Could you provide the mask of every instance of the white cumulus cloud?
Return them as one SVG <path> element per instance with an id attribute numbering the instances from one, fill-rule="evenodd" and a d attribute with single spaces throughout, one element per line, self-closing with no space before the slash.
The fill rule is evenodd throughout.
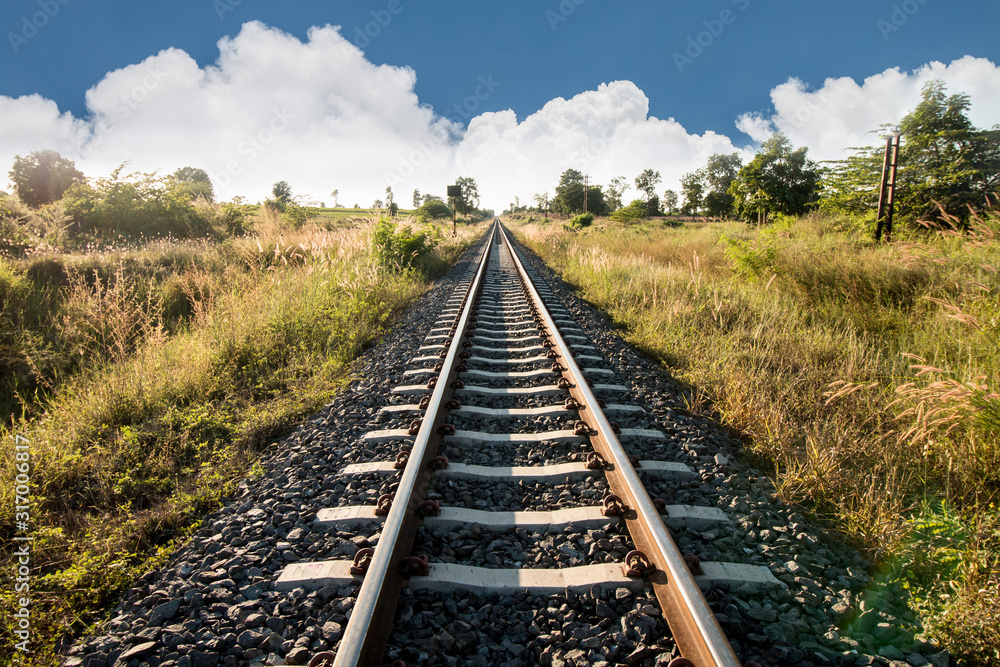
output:
<path id="1" fill-rule="evenodd" d="M 713 152 L 736 150 L 730 139 L 720 134 L 691 135 L 677 121 L 649 117 L 647 96 L 629 81 L 617 81 L 567 99 L 557 98 L 519 122 L 511 110 L 472 117 L 468 129 L 422 104 L 414 92 L 416 74 L 411 68 L 374 65 L 333 26 L 312 28 L 305 42 L 258 22 L 250 22 L 234 37 L 220 40 L 218 61 L 202 69 L 185 51 L 169 49 L 106 75 L 86 93 L 87 118 L 60 113 L 55 103 L 36 95 L 14 99 L 0 96 L 0 164 L 10 164 L 15 155 L 50 147 L 71 158 L 88 176 L 104 176 L 127 159 L 131 169 L 167 173 L 186 165 L 204 168 L 212 177 L 220 198 L 242 195 L 254 200 L 265 198 L 276 180 L 288 180 L 294 192 L 325 202 L 336 187 L 342 204 L 368 206 L 391 185 L 398 202 L 408 205 L 413 188 L 444 195 L 444 186 L 460 175 L 476 177 L 485 206 L 503 207 L 517 196 L 524 201 L 537 192 L 552 191 L 560 173 L 569 166 L 588 172 L 598 184 L 620 174 L 631 179 L 644 168 L 660 169 L 665 187 L 674 187 L 681 174 L 697 167 Z M 472 101 L 486 99 L 503 84 L 485 76 L 467 93 Z"/>
<path id="2" fill-rule="evenodd" d="M 108 74 L 86 92 L 86 118 L 76 118 L 39 95 L 0 98 L 0 166 L 11 164 L 15 156 L 50 147 L 71 158 L 87 176 L 105 176 L 126 159 L 134 170 L 169 173 L 184 165 L 206 169 L 221 199 L 242 195 L 255 202 L 269 196 L 273 182 L 287 179 L 294 193 L 330 203 L 329 193 L 336 188 L 342 205 L 369 205 L 391 185 L 398 203 L 408 207 L 413 188 L 440 195 L 457 176 L 473 176 L 479 183 L 483 206 L 503 208 L 517 196 L 526 203 L 534 193 L 552 192 L 562 171 L 571 167 L 589 174 L 595 183 L 604 184 L 617 175 L 631 180 L 646 167 L 659 170 L 664 180 L 659 189 L 678 188 L 681 175 L 702 166 L 711 154 L 739 151 L 748 160 L 753 150 L 720 133 L 693 134 L 672 118 L 650 117 L 648 97 L 630 81 L 613 81 L 567 99 L 556 98 L 520 121 L 512 110 L 484 113 L 471 118 L 467 127 L 421 103 L 415 94 L 416 74 L 411 68 L 373 64 L 333 26 L 311 28 L 305 41 L 258 22 L 248 22 L 235 37 L 220 39 L 217 62 L 202 68 L 186 52 L 171 48 Z M 818 159 L 841 157 L 845 147 L 875 143 L 867 132 L 884 122 L 896 121 L 919 101 L 919 89 L 928 79 L 945 79 L 951 91 L 971 94 L 973 121 L 985 128 L 1000 119 L 1000 70 L 988 60 L 967 57 L 947 65 L 932 63 L 909 74 L 892 68 L 859 84 L 848 78 L 829 79 L 816 91 L 794 78 L 772 90 L 773 113 L 740 115 L 736 126 L 757 142 L 779 129 Z M 478 107 L 505 85 L 485 76 L 457 94 L 467 109 Z M 626 201 L 639 195 L 633 190 L 626 193 Z"/>
<path id="3" fill-rule="evenodd" d="M 841 159 L 849 147 L 879 144 L 878 136 L 869 133 L 884 124 L 896 124 L 921 101 L 921 88 L 929 81 L 939 79 L 945 82 L 948 94 L 965 93 L 970 96 L 969 118 L 979 128 L 990 128 L 1000 121 L 1000 67 L 985 59 L 967 56 L 949 63 L 931 62 L 911 72 L 893 68 L 867 78 L 860 84 L 848 77 L 827 79 L 819 89 L 811 90 L 798 78 L 792 78 L 770 91 L 774 113 L 745 113 L 737 119 L 736 127 L 760 143 L 777 130 L 788 136 L 794 144 L 807 146 L 813 159 Z"/>

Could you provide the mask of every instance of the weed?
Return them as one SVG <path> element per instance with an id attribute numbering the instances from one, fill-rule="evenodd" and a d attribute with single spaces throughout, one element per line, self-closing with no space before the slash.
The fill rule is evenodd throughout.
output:
<path id="1" fill-rule="evenodd" d="M 864 231 L 868 222 L 813 214 L 757 229 L 734 222 L 669 228 L 658 223 L 612 225 L 575 235 L 551 226 L 521 225 L 518 234 L 589 301 L 608 312 L 628 340 L 662 363 L 697 396 L 706 395 L 726 425 L 743 433 L 751 456 L 775 467 L 775 484 L 785 501 L 802 503 L 837 527 L 878 562 L 903 571 L 923 571 L 922 552 L 942 566 L 932 575 L 907 578 L 914 599 L 949 602 L 920 607 L 924 627 L 970 664 L 996 664 L 1000 641 L 995 629 L 1000 543 L 984 537 L 1000 523 L 1000 439 L 1000 267 L 996 262 L 1000 210 L 974 216 L 964 232 L 955 224 L 938 225 L 892 244 L 874 245 Z M 948 540 L 933 542 L 928 531 L 932 521 L 941 530 Z"/>

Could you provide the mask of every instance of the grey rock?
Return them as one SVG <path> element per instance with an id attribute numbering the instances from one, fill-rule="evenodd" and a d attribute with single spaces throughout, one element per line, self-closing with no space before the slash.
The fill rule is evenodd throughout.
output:
<path id="1" fill-rule="evenodd" d="M 120 654 L 115 664 L 124 667 L 133 659 L 141 659 L 151 654 L 156 649 L 156 642 L 145 642 L 132 647 Z"/>
<path id="2" fill-rule="evenodd" d="M 751 608 L 744 613 L 749 617 L 759 621 L 769 623 L 775 621 L 778 616 L 777 610 L 760 607 L 754 607 L 756 608 Z"/>
<path id="3" fill-rule="evenodd" d="M 906 655 L 905 658 L 908 664 L 914 667 L 923 667 L 931 663 L 920 653 L 913 652 Z"/>
<path id="4" fill-rule="evenodd" d="M 286 654 L 286 663 L 290 665 L 304 665 L 310 659 L 310 652 L 308 647 L 298 645 L 300 646 L 295 646 Z"/>
<path id="5" fill-rule="evenodd" d="M 149 620 L 149 624 L 153 626 L 157 626 L 162 624 L 166 620 L 172 619 L 176 614 L 179 609 L 181 601 L 177 598 L 156 606 L 151 612 Z"/>
<path id="6" fill-rule="evenodd" d="M 219 661 L 219 657 L 217 654 L 209 653 L 198 650 L 191 650 L 187 655 L 191 663 L 191 667 L 216 667 Z"/>
<path id="7" fill-rule="evenodd" d="M 237 644 L 243 648 L 250 648 L 258 646 L 265 638 L 263 634 L 250 630 L 245 630 L 240 633 L 237 639 Z"/>
<path id="8" fill-rule="evenodd" d="M 905 656 L 901 649 L 890 644 L 878 648 L 877 653 L 881 656 L 891 660 L 903 660 Z"/>
<path id="9" fill-rule="evenodd" d="M 331 621 L 324 624 L 320 630 L 320 633 L 324 640 L 331 644 L 339 641 L 342 634 L 342 625 Z"/>

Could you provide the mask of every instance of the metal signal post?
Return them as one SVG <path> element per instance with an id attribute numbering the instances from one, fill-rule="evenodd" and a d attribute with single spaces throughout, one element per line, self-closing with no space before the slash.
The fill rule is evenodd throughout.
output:
<path id="1" fill-rule="evenodd" d="M 458 200 L 462 195 L 462 189 L 460 185 L 447 185 L 447 196 L 452 200 L 453 212 L 453 235 L 457 235 L 457 204 Z"/>
<path id="2" fill-rule="evenodd" d="M 877 226 L 875 234 L 875 241 L 881 241 L 884 224 L 886 241 L 891 241 L 894 206 L 894 200 L 900 141 L 900 135 L 897 134 L 887 139 L 883 168 L 877 216 Z"/>

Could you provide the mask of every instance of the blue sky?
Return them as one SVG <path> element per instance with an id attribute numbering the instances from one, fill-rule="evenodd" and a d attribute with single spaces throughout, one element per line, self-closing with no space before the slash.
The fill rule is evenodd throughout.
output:
<path id="1" fill-rule="evenodd" d="M 996 107 L 988 89 L 1000 52 L 994 30 L 1000 23 L 1000 2 L 842 0 L 821 2 L 746 0 L 615 2 L 607 0 L 543 0 L 539 2 L 472 2 L 417 0 L 338 1 L 178 0 L 167 3 L 88 0 L 5 0 L 0 9 L 4 40 L 0 47 L 0 102 L 37 94 L 77 121 L 73 132 L 95 132 L 82 125 L 102 115 L 100 106 L 89 107 L 84 95 L 117 69 L 134 67 L 165 49 L 182 50 L 203 72 L 218 63 L 220 38 L 237 39 L 249 21 L 308 45 L 311 26 L 341 25 L 340 35 L 362 50 L 367 63 L 414 70 L 416 104 L 462 126 L 447 129 L 452 143 L 460 142 L 468 122 L 484 113 L 513 111 L 519 124 L 557 98 L 569 100 L 614 81 L 629 81 L 647 101 L 646 115 L 663 120 L 673 118 L 682 130 L 716 148 L 730 141 L 732 149 L 751 151 L 768 129 L 784 129 L 773 93 L 794 78 L 802 83 L 785 93 L 816 107 L 816 99 L 803 97 L 821 90 L 829 79 L 852 79 L 870 98 L 863 119 L 856 105 L 840 114 L 857 136 L 856 123 L 873 122 L 878 100 L 885 99 L 885 122 L 912 106 L 921 68 L 938 61 L 953 93 L 970 86 L 974 105 L 987 119 Z M 146 166 L 156 151 L 137 146 L 133 155 L 105 140 L 99 150 L 80 152 L 83 164 L 92 159 L 95 170 L 121 158 Z M 633 166 L 589 134 L 591 164 L 599 178 Z M 150 111 L 129 99 L 130 117 L 119 118 L 117 139 L 143 120 L 145 132 L 157 131 Z M 25 150 L 24 136 L 43 141 L 37 119 L 16 139 L 0 134 L 0 160 L 8 164 L 8 153 Z M 634 102 L 634 91 L 623 89 L 589 101 L 591 109 Z M 864 81 L 897 67 L 911 85 L 894 82 L 869 91 Z M 383 165 L 371 187 L 351 182 L 359 197 L 369 198 L 392 180 Z M 530 183 L 511 182 L 495 197 L 530 196 Z M 289 168 L 273 145 L 267 160 L 256 160 L 255 170 L 272 163 L 276 172 Z M 268 172 L 242 181 L 246 195 L 255 199 Z M 15 120 L 28 112 L 12 103 L 0 104 L 0 120 Z M 570 108 L 551 132 L 567 131 L 567 122 L 590 123 Z M 537 173 L 541 192 L 567 161 L 553 160 L 549 173 Z M 468 154 L 450 157 L 453 173 L 476 166 Z M 322 65 L 298 83 L 325 87 Z M 737 127 L 737 119 L 750 114 L 759 121 L 748 134 Z M 302 124 L 315 128 L 333 118 L 328 111 Z M 685 171 L 703 157 L 697 149 L 681 160 Z M 167 155 L 161 169 L 186 162 L 186 155 Z M 818 155 L 834 144 L 830 137 L 816 137 Z M 392 128 L 417 118 L 378 118 Z M 451 175 L 439 154 L 434 165 L 442 178 Z M 405 176 L 396 187 L 410 189 L 421 181 Z M 824 110 L 837 105 L 839 94 L 821 99 Z M 541 128 L 518 130 L 537 143 Z M 318 199 L 323 188 L 311 183 L 304 187 Z M 261 96 L 270 95 L 266 80 L 256 81 Z M 246 43 L 241 54 L 253 61 L 253 44 Z M 340 84 L 366 86 L 364 75 Z M 339 88 L 324 91 L 327 97 L 351 94 Z M 664 164 L 665 183 L 679 170 Z M 241 179 L 232 174 L 228 186 L 239 189 Z M 676 127 L 657 130 L 676 139 Z M 635 117 L 608 121 L 616 128 Z M 351 160 L 366 160 L 362 151 L 354 150 Z M 909 99 L 892 102 L 892 91 Z M 605 141 L 619 133 L 605 128 Z M 253 127 L 268 123 L 266 112 Z M 270 48 L 287 48 L 287 40 Z"/>

